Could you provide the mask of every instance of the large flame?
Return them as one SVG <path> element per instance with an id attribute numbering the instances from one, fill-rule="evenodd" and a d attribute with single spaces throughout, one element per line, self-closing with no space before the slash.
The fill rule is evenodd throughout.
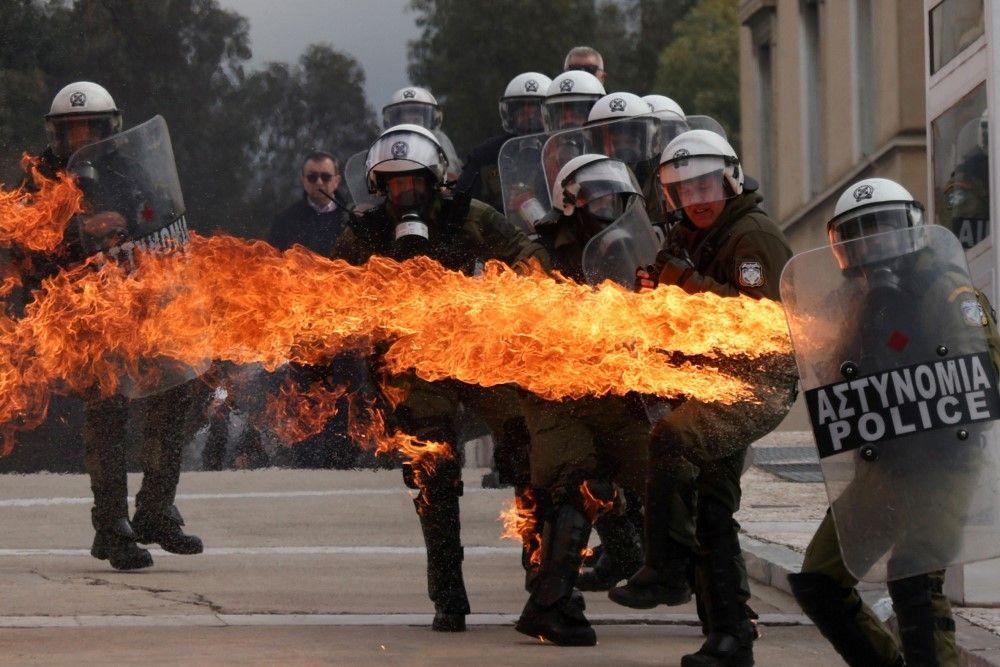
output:
<path id="1" fill-rule="evenodd" d="M 259 362 L 271 370 L 289 360 L 314 365 L 347 348 L 370 352 L 379 343 L 389 373 L 413 372 L 428 380 L 450 378 L 486 386 L 515 383 L 548 399 L 634 392 L 726 402 L 751 398 L 749 386 L 723 369 L 729 358 L 760 359 L 789 353 L 786 324 L 779 304 L 747 298 L 722 298 L 709 294 L 690 295 L 672 286 L 636 294 L 608 282 L 597 289 L 551 278 L 540 271 L 521 276 L 497 263 L 489 263 L 482 277 L 468 277 L 422 257 L 402 263 L 376 257 L 360 268 L 297 247 L 282 253 L 266 244 L 222 236 L 206 238 L 193 235 L 184 253 L 138 253 L 138 268 L 129 274 L 119 265 L 92 260 L 45 279 L 21 318 L 0 318 L 0 423 L 35 423 L 53 392 L 81 392 L 95 386 L 105 395 L 116 390 L 124 375 L 141 384 L 158 380 L 142 361 L 165 357 L 192 366 L 211 358 L 241 363 Z M 51 228 L 63 230 L 72 207 L 54 210 Z M 425 447 L 400 435 L 394 445 L 421 453 Z"/>
<path id="2" fill-rule="evenodd" d="M 16 245 L 33 252 L 52 252 L 62 242 L 65 230 L 72 216 L 82 211 L 83 195 L 70 176 L 61 173 L 54 179 L 46 178 L 39 170 L 38 161 L 24 154 L 21 161 L 21 168 L 30 173 L 33 181 L 39 189 L 34 193 L 24 186 L 11 190 L 0 190 L 0 245 L 9 246 Z"/>

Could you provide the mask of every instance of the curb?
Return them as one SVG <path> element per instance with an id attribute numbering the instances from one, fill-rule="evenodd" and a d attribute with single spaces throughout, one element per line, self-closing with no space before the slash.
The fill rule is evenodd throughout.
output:
<path id="1" fill-rule="evenodd" d="M 787 578 L 790 573 L 800 572 L 802 555 L 785 546 L 766 542 L 741 534 L 740 540 L 749 577 L 763 584 L 780 590 L 791 595 L 791 589 Z M 1000 637 L 957 616 L 956 617 L 956 640 L 961 667 L 1000 667 Z M 878 587 L 861 585 L 861 590 L 878 591 Z"/>

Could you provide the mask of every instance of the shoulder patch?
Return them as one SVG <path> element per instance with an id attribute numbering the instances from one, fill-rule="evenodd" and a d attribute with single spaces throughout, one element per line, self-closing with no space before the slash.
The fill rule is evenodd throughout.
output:
<path id="1" fill-rule="evenodd" d="M 750 288 L 764 287 L 765 283 L 765 277 L 763 267 L 760 261 L 752 260 L 748 260 L 739 262 L 737 274 L 737 279 L 740 286 Z"/>
<path id="2" fill-rule="evenodd" d="M 960 305 L 963 317 L 966 323 L 971 326 L 987 326 L 988 322 L 985 311 L 979 301 L 974 297 L 969 297 L 962 300 Z"/>

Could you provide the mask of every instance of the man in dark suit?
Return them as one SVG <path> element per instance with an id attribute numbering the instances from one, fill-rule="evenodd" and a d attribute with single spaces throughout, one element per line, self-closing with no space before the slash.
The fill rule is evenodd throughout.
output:
<path id="1" fill-rule="evenodd" d="M 303 193 L 299 200 L 278 214 L 273 221 L 268 242 L 280 250 L 286 250 L 296 243 L 324 256 L 329 256 L 333 244 L 340 236 L 346 224 L 347 216 L 343 206 L 335 202 L 333 197 L 342 180 L 340 165 L 334 155 L 321 151 L 315 151 L 308 154 L 303 162 L 300 175 Z"/>

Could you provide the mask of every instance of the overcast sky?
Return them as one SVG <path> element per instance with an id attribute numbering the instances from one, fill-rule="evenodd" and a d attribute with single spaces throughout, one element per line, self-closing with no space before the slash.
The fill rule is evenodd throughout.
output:
<path id="1" fill-rule="evenodd" d="M 394 90 L 409 84 L 406 72 L 406 46 L 408 41 L 417 37 L 418 31 L 414 23 L 415 15 L 406 9 L 409 0 L 219 0 L 222 6 L 236 11 L 249 19 L 253 56 L 251 66 L 258 66 L 269 61 L 295 62 L 308 44 L 326 41 L 336 49 L 352 55 L 364 69 L 366 76 L 366 95 L 377 114 Z"/>

